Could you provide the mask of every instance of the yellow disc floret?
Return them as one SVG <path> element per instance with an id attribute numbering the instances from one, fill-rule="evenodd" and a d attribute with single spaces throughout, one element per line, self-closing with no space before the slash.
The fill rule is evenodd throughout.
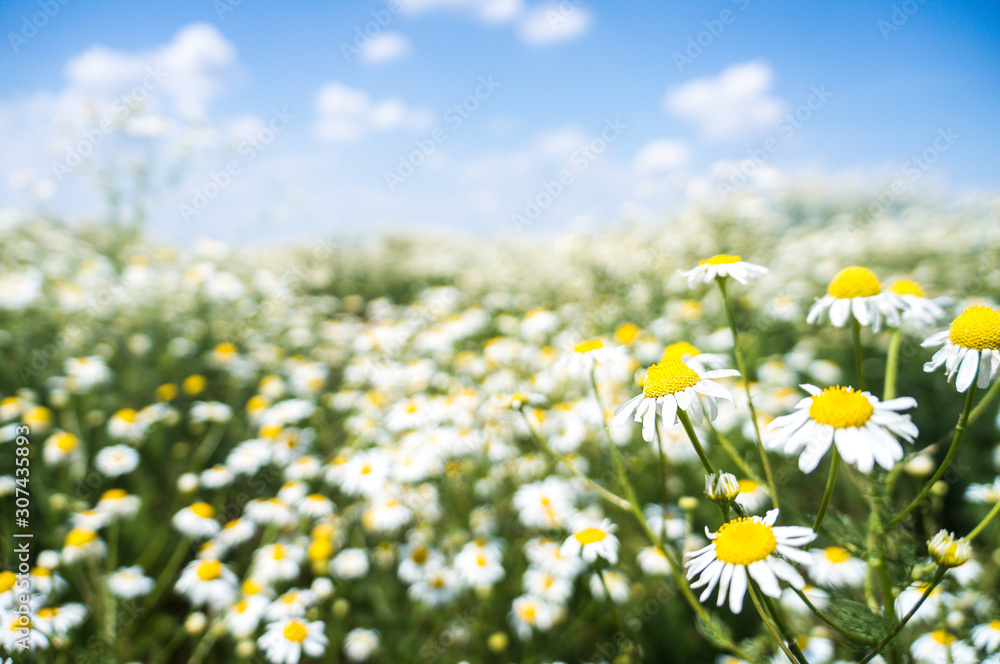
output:
<path id="1" fill-rule="evenodd" d="M 715 541 L 717 559 L 725 563 L 746 566 L 758 561 L 766 559 L 776 549 L 777 545 L 773 530 L 770 526 L 750 518 L 745 517 L 725 523 L 719 530 Z"/>
<path id="2" fill-rule="evenodd" d="M 91 530 L 80 528 L 75 528 L 68 533 L 65 540 L 65 546 L 82 547 L 96 540 L 97 538 L 97 533 Z"/>
<path id="3" fill-rule="evenodd" d="M 604 347 L 604 343 L 601 339 L 595 338 L 577 343 L 574 347 L 574 352 L 579 353 L 584 353 L 602 348 Z"/>
<path id="4" fill-rule="evenodd" d="M 699 260 L 699 265 L 710 265 L 730 264 L 742 261 L 741 260 L 741 256 L 737 255 L 733 255 L 719 254 L 706 259 Z"/>
<path id="5" fill-rule="evenodd" d="M 685 341 L 681 341 L 667 346 L 661 358 L 661 362 L 664 362 L 673 360 L 680 361 L 688 356 L 692 357 L 698 355 L 701 351 L 697 347 Z"/>
<path id="6" fill-rule="evenodd" d="M 914 281 L 902 279 L 896 281 L 887 289 L 899 296 L 910 295 L 921 297 L 925 297 L 924 293 L 919 284 Z"/>
<path id="7" fill-rule="evenodd" d="M 209 519 L 215 517 L 215 510 L 213 506 L 204 502 L 198 502 L 190 505 L 190 510 L 199 517 Z"/>
<path id="8" fill-rule="evenodd" d="M 874 409 L 871 403 L 863 394 L 850 387 L 842 387 L 838 386 L 825 389 L 820 395 L 812 397 L 812 403 L 809 409 L 809 415 L 814 421 L 839 429 L 863 426 L 871 418 Z"/>
<path id="9" fill-rule="evenodd" d="M 943 630 L 936 630 L 931 633 L 932 638 L 938 643 L 944 646 L 949 646 L 957 640 L 956 637 Z"/>
<path id="10" fill-rule="evenodd" d="M 858 297 L 870 297 L 881 293 L 881 288 L 878 279 L 873 272 L 866 268 L 858 266 L 851 266 L 841 270 L 828 285 L 828 294 L 839 299 L 848 299 Z"/>
<path id="11" fill-rule="evenodd" d="M 213 560 L 207 560 L 200 563 L 197 569 L 197 576 L 204 581 L 212 581 L 220 578 L 222 574 L 222 566 L 220 562 Z"/>
<path id="12" fill-rule="evenodd" d="M 573 535 L 581 545 L 591 544 L 602 541 L 606 538 L 607 534 L 606 532 L 598 528 L 590 527 L 578 532 Z"/>
<path id="13" fill-rule="evenodd" d="M 284 628 L 283 632 L 284 636 L 290 641 L 295 642 L 301 642 L 305 640 L 308 635 L 308 630 L 302 621 L 298 620 L 293 620 Z"/>
<path id="14" fill-rule="evenodd" d="M 655 364 L 649 368 L 643 386 L 643 395 L 648 398 L 656 398 L 680 392 L 699 383 L 701 379 L 698 373 L 679 360 L 671 360 Z"/>
<path id="15" fill-rule="evenodd" d="M 835 564 L 848 562 L 852 558 L 851 554 L 844 548 L 836 546 L 832 546 L 824 549 L 824 554 L 828 561 Z"/>
<path id="16" fill-rule="evenodd" d="M 954 320 L 949 329 L 949 339 L 955 345 L 975 350 L 994 349 L 1000 348 L 1000 311 L 984 305 L 977 305 L 968 308 Z"/>

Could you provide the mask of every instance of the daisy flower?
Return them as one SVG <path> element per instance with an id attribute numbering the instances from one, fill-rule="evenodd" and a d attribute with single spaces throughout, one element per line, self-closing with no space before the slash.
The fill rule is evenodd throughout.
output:
<path id="1" fill-rule="evenodd" d="M 141 502 L 139 497 L 133 495 L 129 495 L 124 489 L 117 488 L 104 491 L 96 506 L 96 509 L 112 518 L 129 518 L 136 515 L 139 509 Z"/>
<path id="2" fill-rule="evenodd" d="M 781 602 L 785 609 L 801 616 L 812 616 L 812 610 L 802 599 L 798 594 L 791 589 L 787 589 L 782 593 Z M 814 586 L 806 585 L 801 590 L 808 600 L 817 608 L 821 610 L 826 609 L 830 601 L 829 593 L 822 589 Z"/>
<path id="3" fill-rule="evenodd" d="M 559 360 L 553 368 L 558 371 L 564 370 L 569 376 L 576 378 L 587 377 L 597 364 L 621 363 L 627 360 L 627 356 L 622 347 L 610 345 L 605 339 L 597 338 L 576 342 L 570 352 Z"/>
<path id="4" fill-rule="evenodd" d="M 50 636 L 58 636 L 65 637 L 85 620 L 88 612 L 86 606 L 80 603 L 68 603 L 58 607 L 45 607 L 38 610 L 36 616 L 36 625 L 39 630 Z"/>
<path id="5" fill-rule="evenodd" d="M 57 431 L 49 436 L 44 443 L 43 456 L 46 465 L 53 466 L 82 459 L 83 453 L 79 439 L 71 433 Z"/>
<path id="6" fill-rule="evenodd" d="M 11 653 L 23 649 L 23 645 L 27 644 L 27 650 L 32 651 L 46 650 L 49 646 L 49 641 L 42 629 L 42 622 L 35 615 L 12 612 L 6 612 L 0 619 L 0 645 L 6 651 Z"/>
<path id="7" fill-rule="evenodd" d="M 738 479 L 739 492 L 734 501 L 749 512 L 755 512 L 763 508 L 770 499 L 770 495 L 766 486 L 761 485 L 749 479 Z"/>
<path id="8" fill-rule="evenodd" d="M 67 534 L 62 552 L 62 561 L 67 564 L 90 558 L 97 559 L 102 559 L 106 551 L 105 544 L 100 539 L 95 531 L 82 528 L 74 528 Z"/>
<path id="9" fill-rule="evenodd" d="M 996 652 L 1000 647 L 1000 619 L 987 623 L 978 625 L 972 629 L 972 640 L 976 647 L 983 649 L 988 653 Z"/>
<path id="10" fill-rule="evenodd" d="M 752 281 L 756 281 L 760 276 L 768 273 L 768 268 L 743 261 L 739 255 L 733 255 L 719 254 L 706 259 L 700 260 L 698 266 L 688 271 L 678 271 L 688 279 L 688 286 L 692 289 L 701 283 L 710 283 L 716 279 L 730 277 L 745 285 Z"/>
<path id="11" fill-rule="evenodd" d="M 118 599 L 129 600 L 146 596 L 152 591 L 155 584 L 153 579 L 144 575 L 143 567 L 137 566 L 120 568 L 107 578 L 107 584 L 112 594 Z"/>
<path id="12" fill-rule="evenodd" d="M 333 572 L 337 577 L 347 580 L 356 579 L 364 576 L 368 573 L 370 566 L 367 554 L 363 549 L 355 548 L 348 548 L 341 551 L 331 562 L 331 567 Z"/>
<path id="13" fill-rule="evenodd" d="M 943 345 L 924 366 L 924 372 L 932 372 L 944 364 L 948 381 L 957 373 L 956 387 L 959 392 L 966 392 L 975 380 L 977 388 L 987 388 L 1000 372 L 1000 311 L 986 305 L 977 305 L 968 308 L 954 320 L 948 329 L 928 337 L 921 345 L 925 347 Z"/>
<path id="14" fill-rule="evenodd" d="M 344 650 L 345 654 L 350 661 L 361 662 L 366 661 L 378 648 L 380 644 L 380 636 L 377 630 L 359 628 L 355 628 L 346 635 L 344 643 Z"/>
<path id="15" fill-rule="evenodd" d="M 482 539 L 478 539 L 467 543 L 455 557 L 454 564 L 457 572 L 468 585 L 477 588 L 489 587 L 503 578 L 506 573 L 502 563 L 502 550 L 497 543 Z"/>
<path id="16" fill-rule="evenodd" d="M 566 540 L 560 549 L 560 554 L 569 557 L 581 556 L 587 563 L 595 563 L 597 558 L 601 557 L 613 565 L 617 563 L 618 559 L 619 539 L 613 534 L 617 527 L 608 519 L 604 519 L 598 524 L 580 524 Z"/>
<path id="17" fill-rule="evenodd" d="M 944 630 L 935 630 L 916 639 L 911 646 L 911 651 L 916 661 L 922 664 L 937 664 L 941 662 L 949 662 L 955 664 L 977 664 L 980 660 L 976 654 L 975 649 L 948 632 Z"/>
<path id="18" fill-rule="evenodd" d="M 826 586 L 847 587 L 860 587 L 865 580 L 867 569 L 865 561 L 851 555 L 846 549 L 836 546 L 832 546 L 821 549 L 815 550 L 810 553 L 813 559 L 809 572 L 810 576 L 815 583 Z"/>
<path id="19" fill-rule="evenodd" d="M 669 562 L 662 549 L 658 547 L 650 546 L 640 550 L 637 556 L 637 562 L 643 573 L 649 576 L 665 576 L 670 573 L 671 569 Z"/>
<path id="20" fill-rule="evenodd" d="M 288 618 L 267 625 L 265 632 L 257 641 L 258 645 L 264 652 L 268 659 L 275 664 L 297 664 L 303 652 L 311 657 L 319 657 L 324 654 L 328 639 L 324 633 L 325 625 L 320 621 L 309 622 L 299 618 Z"/>
<path id="21" fill-rule="evenodd" d="M 920 285 L 912 280 L 901 279 L 894 281 L 887 289 L 899 296 L 908 307 L 902 314 L 902 322 L 918 328 L 925 328 L 933 326 L 938 320 L 944 317 L 945 313 L 939 303 L 926 297 Z"/>
<path id="22" fill-rule="evenodd" d="M 187 507 L 182 509 L 175 514 L 172 521 L 175 528 L 188 537 L 199 539 L 214 537 L 220 530 L 219 524 L 215 517 L 216 513 L 214 506 L 204 502 L 197 502 Z"/>
<path id="23" fill-rule="evenodd" d="M 916 407 L 916 401 L 910 397 L 902 397 L 883 402 L 868 392 L 857 391 L 850 387 L 831 387 L 821 390 L 810 383 L 799 386 L 811 395 L 797 403 L 795 413 L 776 418 L 766 428 L 778 432 L 765 443 L 772 449 L 782 449 L 786 455 L 801 452 L 798 465 L 802 472 L 811 473 L 832 444 L 836 444 L 837 449 L 845 462 L 855 466 L 863 473 L 870 473 L 875 463 L 890 471 L 903 456 L 903 448 L 891 433 L 912 443 L 919 432 L 908 416 L 896 411 Z"/>
<path id="24" fill-rule="evenodd" d="M 718 370 L 699 372 L 679 360 L 657 363 L 650 367 L 644 379 L 642 392 L 616 409 L 612 426 L 621 426 L 633 413 L 635 422 L 642 422 L 642 438 L 648 442 L 654 441 L 657 412 L 661 415 L 664 425 L 669 427 L 676 423 L 678 409 L 684 410 L 696 425 L 700 425 L 704 419 L 701 396 L 705 397 L 708 417 L 711 422 L 718 415 L 717 398 L 725 399 L 735 404 L 734 396 L 712 379 L 740 375 L 737 370 Z"/>
<path id="25" fill-rule="evenodd" d="M 728 363 L 729 358 L 725 355 L 713 353 L 705 353 L 691 343 L 683 341 L 670 344 L 664 349 L 660 361 L 665 362 L 673 360 L 682 361 L 695 370 L 702 373 L 709 370 L 724 368 Z"/>
<path id="26" fill-rule="evenodd" d="M 911 619 L 917 621 L 932 621 L 937 618 L 942 603 L 950 603 L 952 596 L 944 592 L 941 587 L 937 586 L 930 593 Z M 895 608 L 897 616 L 906 616 L 917 604 L 921 600 L 929 585 L 925 582 L 915 582 L 898 594 L 895 601 Z"/>
<path id="27" fill-rule="evenodd" d="M 616 570 L 606 570 L 601 574 L 595 573 L 590 576 L 588 584 L 591 595 L 596 599 L 607 601 L 609 593 L 613 604 L 623 604 L 628 601 L 631 593 L 631 586 L 628 577 Z M 607 593 L 605 589 L 605 583 L 607 587 Z"/>
<path id="28" fill-rule="evenodd" d="M 188 597 L 192 605 L 196 607 L 207 605 L 217 609 L 230 605 L 235 599 L 239 582 L 237 576 L 228 567 L 217 560 L 211 559 L 201 559 L 190 562 L 184 569 L 175 585 L 175 591 Z"/>
<path id="29" fill-rule="evenodd" d="M 139 460 L 139 454 L 132 446 L 120 444 L 102 448 L 94 457 L 94 465 L 105 477 L 116 477 L 130 472 L 138 466 Z"/>
<path id="30" fill-rule="evenodd" d="M 1000 501 L 1000 477 L 997 477 L 992 484 L 970 484 L 965 491 L 965 499 L 970 502 L 988 504 L 992 504 Z"/>
<path id="31" fill-rule="evenodd" d="M 758 583 L 762 592 L 770 597 L 779 598 L 781 594 L 779 579 L 783 579 L 796 588 L 804 587 L 805 581 L 788 560 L 807 566 L 811 561 L 809 554 L 798 548 L 813 541 L 817 535 L 811 528 L 796 526 L 774 527 L 779 511 L 773 508 L 763 518 L 758 516 L 744 517 L 729 521 L 713 534 L 706 529 L 706 534 L 711 541 L 708 546 L 688 554 L 686 563 L 688 580 L 699 577 L 691 588 L 705 587 L 699 599 L 704 602 L 719 585 L 717 606 L 721 606 L 728 598 L 730 610 L 734 613 L 741 613 L 748 584 L 748 576 Z"/>
<path id="32" fill-rule="evenodd" d="M 522 595 L 514 600 L 509 615 L 509 621 L 521 640 L 527 640 L 532 635 L 532 629 L 546 631 L 551 628 L 558 613 L 556 608 L 541 598 L 530 595 Z"/>
<path id="33" fill-rule="evenodd" d="M 906 308 L 905 302 L 893 291 L 883 291 L 876 275 L 865 267 L 852 266 L 840 270 L 829 284 L 826 295 L 818 300 L 811 308 L 807 317 L 807 323 L 812 324 L 821 322 L 828 309 L 830 321 L 835 327 L 843 327 L 852 316 L 861 326 L 871 326 L 874 332 L 879 332 L 884 318 L 892 327 L 898 327 L 901 319 L 900 315 Z"/>

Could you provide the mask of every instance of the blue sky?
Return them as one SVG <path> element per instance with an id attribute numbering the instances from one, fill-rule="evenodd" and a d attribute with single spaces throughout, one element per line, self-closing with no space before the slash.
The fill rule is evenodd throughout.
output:
<path id="1" fill-rule="evenodd" d="M 537 233 L 637 219 L 653 221 L 691 201 L 712 204 L 804 180 L 879 184 L 903 178 L 911 195 L 931 187 L 960 195 L 971 191 L 997 195 L 1000 136 L 995 124 L 1000 106 L 1000 5 L 984 2 L 863 2 L 809 3 L 718 0 L 706 3 L 500 0 L 414 0 L 280 3 L 245 0 L 146 2 L 126 12 L 120 3 L 97 0 L 3 1 L 0 5 L 0 126 L 7 148 L 0 155 L 0 204 L 9 209 L 41 208 L 72 219 L 103 215 L 93 182 L 111 172 L 120 179 L 138 163 L 151 165 L 151 228 L 158 234 L 181 239 L 204 233 L 231 240 L 300 236 L 326 230 L 354 237 L 383 228 L 456 229 L 480 233 Z M 136 97 L 134 92 L 150 66 L 163 68 L 164 78 Z M 83 164 L 59 171 L 82 140 Z M 114 120 L 101 135 L 93 133 L 104 119 Z"/>

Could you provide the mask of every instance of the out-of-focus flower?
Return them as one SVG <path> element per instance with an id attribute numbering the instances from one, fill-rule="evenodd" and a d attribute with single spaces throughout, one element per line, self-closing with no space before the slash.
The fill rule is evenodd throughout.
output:
<path id="1" fill-rule="evenodd" d="M 830 283 L 826 295 L 818 300 L 811 308 L 806 321 L 811 324 L 820 322 L 828 310 L 830 321 L 835 327 L 843 327 L 852 316 L 861 326 L 871 326 L 874 332 L 879 332 L 883 319 L 891 326 L 898 327 L 901 320 L 900 313 L 906 309 L 906 304 L 899 296 L 891 291 L 883 291 L 877 277 L 867 267 L 851 266 L 841 270 Z"/>
<path id="2" fill-rule="evenodd" d="M 1000 311 L 986 305 L 977 305 L 968 308 L 953 321 L 949 329 L 930 336 L 921 344 L 925 347 L 943 345 L 924 366 L 925 372 L 931 372 L 944 364 L 948 381 L 957 374 L 956 385 L 957 392 L 965 392 L 975 382 L 978 388 L 986 388 L 1000 373 Z"/>
<path id="3" fill-rule="evenodd" d="M 688 279 L 688 288 L 694 288 L 700 283 L 710 283 L 716 279 L 730 277 L 744 285 L 759 278 L 760 276 L 768 273 L 768 268 L 743 261 L 739 255 L 730 255 L 720 254 L 709 258 L 700 260 L 698 266 L 688 271 L 678 271 Z"/>

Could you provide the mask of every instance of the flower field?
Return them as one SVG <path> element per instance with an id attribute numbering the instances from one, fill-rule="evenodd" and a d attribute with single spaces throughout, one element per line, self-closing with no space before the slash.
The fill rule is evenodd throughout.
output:
<path id="1" fill-rule="evenodd" d="M 0 232 L 0 493 L 3 497 L 0 647 L 5 655 L 25 662 L 397 662 L 408 664 L 598 662 L 755 662 L 1000 662 L 1000 418 L 1000 210 L 994 201 L 911 205 L 866 218 L 848 201 L 812 193 L 767 200 L 745 196 L 718 210 L 691 209 L 659 227 L 623 225 L 596 233 L 499 239 L 394 235 L 360 246 L 322 236 L 288 247 L 228 247 L 210 240 L 174 247 L 125 229 L 100 226 L 70 229 L 45 218 L 8 219 Z"/>

